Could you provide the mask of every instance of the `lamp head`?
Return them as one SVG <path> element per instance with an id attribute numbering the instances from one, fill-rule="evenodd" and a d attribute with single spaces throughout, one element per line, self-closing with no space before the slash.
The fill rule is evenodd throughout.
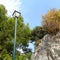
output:
<path id="1" fill-rule="evenodd" d="M 18 18 L 21 14 L 21 13 L 15 10 L 12 15 L 14 18 Z"/>

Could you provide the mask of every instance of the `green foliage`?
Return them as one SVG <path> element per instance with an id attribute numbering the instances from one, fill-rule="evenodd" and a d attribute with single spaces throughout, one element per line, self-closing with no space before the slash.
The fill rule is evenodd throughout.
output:
<path id="1" fill-rule="evenodd" d="M 6 16 L 7 11 L 6 10 L 4 6 L 2 5 L 0 5 L 0 60 L 12 60 L 12 56 L 13 46 L 14 34 L 14 30 L 15 26 L 14 28 L 15 24 L 15 19 L 12 17 L 10 17 Z M 21 16 L 18 17 L 17 26 L 17 33 L 16 46 L 19 46 L 21 43 L 21 45 L 26 47 L 28 44 L 29 39 L 30 41 L 30 35 L 31 31 L 28 24 L 26 25 L 24 24 L 23 17 Z M 18 60 L 22 59 L 20 60 L 26 60 L 26 59 L 25 55 L 19 55 L 15 58 Z"/>
<path id="2" fill-rule="evenodd" d="M 21 53 L 17 52 L 16 59 L 17 60 L 26 60 L 28 57 L 28 60 L 31 60 L 31 57 L 32 53 L 31 52 L 27 53 L 23 54 L 25 53 L 19 54 Z"/>
<path id="3" fill-rule="evenodd" d="M 47 34 L 47 31 L 42 27 L 38 26 L 34 28 L 31 33 L 31 40 L 32 42 L 35 41 L 35 46 L 36 46 L 40 45 L 38 44 L 41 43 L 41 39 Z"/>
<path id="4" fill-rule="evenodd" d="M 9 55 L 6 49 L 4 49 L 0 54 L 0 59 L 3 60 L 12 60 L 11 56 Z"/>
<path id="5" fill-rule="evenodd" d="M 41 39 L 35 41 L 35 45 L 36 47 L 41 43 Z"/>
<path id="6" fill-rule="evenodd" d="M 31 57 L 32 53 L 30 52 L 28 53 L 26 53 L 26 58 L 28 58 L 28 60 L 31 60 Z"/>
<path id="7" fill-rule="evenodd" d="M 6 15 L 7 11 L 4 6 L 0 4 L 0 24 L 1 22 L 2 21 L 6 20 Z"/>
<path id="8" fill-rule="evenodd" d="M 24 54 L 20 54 L 22 55 L 17 55 L 17 56 L 16 60 L 26 60 L 26 55 Z"/>
<path id="9" fill-rule="evenodd" d="M 42 39 L 45 34 L 47 34 L 47 32 L 43 27 L 37 26 L 38 27 L 34 27 L 36 28 L 32 30 L 31 35 L 31 40 L 34 41 L 41 39 Z"/>

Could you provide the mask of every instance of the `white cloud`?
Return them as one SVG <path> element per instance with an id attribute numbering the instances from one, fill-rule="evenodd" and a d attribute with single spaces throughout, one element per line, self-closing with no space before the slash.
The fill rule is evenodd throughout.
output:
<path id="1" fill-rule="evenodd" d="M 0 0 L 0 4 L 3 4 L 6 8 L 8 12 L 8 16 L 9 14 L 11 16 L 14 10 L 20 11 L 21 9 L 21 0 Z"/>
<path id="2" fill-rule="evenodd" d="M 19 53 L 24 53 L 22 49 L 18 48 L 17 51 L 21 52 Z"/>

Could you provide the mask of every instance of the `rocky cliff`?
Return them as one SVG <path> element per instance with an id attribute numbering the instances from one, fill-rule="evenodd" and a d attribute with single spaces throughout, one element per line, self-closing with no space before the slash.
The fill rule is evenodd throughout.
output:
<path id="1" fill-rule="evenodd" d="M 55 35 L 48 35 L 50 34 L 45 35 L 43 39 L 42 39 L 40 44 L 35 48 L 35 51 L 32 55 L 31 60 L 60 60 L 60 32 L 59 32 Z"/>

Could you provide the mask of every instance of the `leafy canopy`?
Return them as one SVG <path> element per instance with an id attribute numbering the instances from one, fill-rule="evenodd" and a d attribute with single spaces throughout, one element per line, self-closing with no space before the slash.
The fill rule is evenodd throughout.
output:
<path id="1" fill-rule="evenodd" d="M 38 26 L 34 28 L 31 33 L 31 39 L 32 41 L 36 41 L 43 38 L 44 35 L 48 33 L 47 32 L 43 27 Z"/>
<path id="2" fill-rule="evenodd" d="M 7 11 L 3 5 L 0 5 L 0 60 L 12 60 L 13 44 L 14 36 L 14 31 L 15 19 L 13 17 L 9 17 L 5 14 L 7 14 Z M 28 24 L 26 24 L 28 25 L 24 24 L 23 17 L 21 16 L 18 17 L 17 28 L 17 36 L 16 43 L 16 47 L 20 45 L 22 45 L 26 47 L 27 45 L 28 47 L 28 42 L 30 39 L 30 35 L 31 31 Z M 25 58 L 27 57 L 23 56 L 22 55 L 21 60 L 23 60 L 22 56 L 23 57 L 25 57 Z M 19 60 L 20 56 L 19 57 L 17 60 Z"/>

